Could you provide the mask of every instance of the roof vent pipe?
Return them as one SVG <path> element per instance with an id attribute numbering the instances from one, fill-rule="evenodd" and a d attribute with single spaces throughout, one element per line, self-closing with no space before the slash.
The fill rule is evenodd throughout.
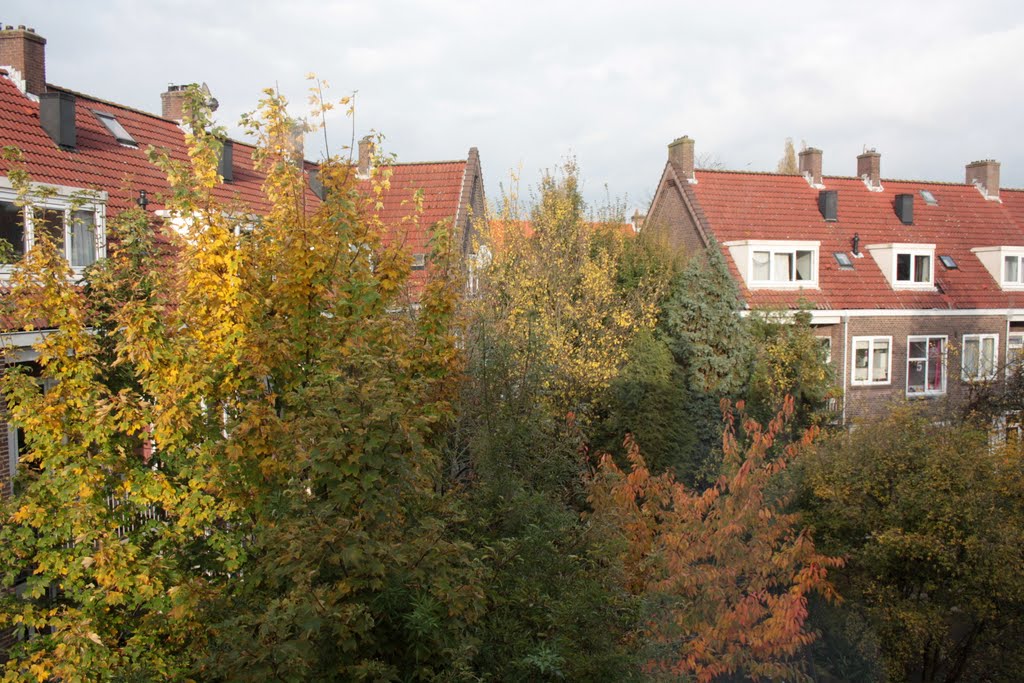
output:
<path id="1" fill-rule="evenodd" d="M 913 194 L 896 194 L 894 205 L 895 211 L 901 222 L 906 225 L 913 225 L 913 210 L 914 198 Z"/>
<path id="2" fill-rule="evenodd" d="M 76 143 L 75 96 L 65 92 L 48 92 L 39 95 L 39 102 L 40 122 L 43 129 L 58 146 L 66 150 L 75 149 Z"/>
<path id="3" fill-rule="evenodd" d="M 852 255 L 859 257 L 860 255 L 859 246 L 860 240 L 859 233 L 855 233 L 852 239 Z"/>

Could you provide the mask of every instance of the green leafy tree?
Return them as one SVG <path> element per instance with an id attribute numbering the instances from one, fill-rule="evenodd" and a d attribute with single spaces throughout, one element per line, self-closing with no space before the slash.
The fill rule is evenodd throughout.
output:
<path id="1" fill-rule="evenodd" d="M 846 568 L 835 574 L 836 585 L 847 600 L 842 610 L 830 617 L 826 639 L 840 646 L 819 652 L 819 662 L 827 669 L 837 650 L 855 651 L 863 661 L 879 652 L 884 676 L 893 681 L 1017 680 L 1024 655 L 1021 644 L 1024 597 L 1024 494 L 1019 448 L 1012 444 L 992 447 L 987 432 L 964 424 L 936 424 L 913 406 L 900 408 L 885 419 L 827 439 L 806 463 L 804 504 L 823 550 L 847 557 Z M 852 679 L 842 669 L 830 673 L 844 680 Z"/>

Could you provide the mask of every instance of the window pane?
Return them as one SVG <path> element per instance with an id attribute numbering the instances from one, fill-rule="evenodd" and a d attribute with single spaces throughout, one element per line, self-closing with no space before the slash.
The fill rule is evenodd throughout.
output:
<path id="1" fill-rule="evenodd" d="M 791 281 L 793 278 L 793 254 L 789 253 L 776 253 L 774 256 L 774 269 L 773 280 L 781 282 Z"/>
<path id="2" fill-rule="evenodd" d="M 1019 258 L 1016 256 L 1006 256 L 1004 259 L 1004 282 L 1015 283 L 1020 282 L 1019 273 Z"/>
<path id="3" fill-rule="evenodd" d="M 912 360 L 923 360 L 927 358 L 927 340 L 920 340 L 918 341 L 910 341 L 908 349 L 908 358 Z"/>
<path id="4" fill-rule="evenodd" d="M 914 282 L 930 282 L 931 278 L 930 255 L 914 255 Z"/>
<path id="5" fill-rule="evenodd" d="M 965 376 L 973 378 L 978 376 L 979 348 L 979 340 L 976 338 L 964 339 L 963 356 L 963 371 Z"/>
<path id="6" fill-rule="evenodd" d="M 23 213 L 21 209 L 13 204 L 5 202 L 0 202 L 0 238 L 6 241 L 11 246 L 12 251 L 5 260 L 13 261 L 24 254 L 24 234 Z"/>
<path id="7" fill-rule="evenodd" d="M 908 363 L 908 393 L 922 393 L 925 389 L 926 362 L 919 360 L 913 360 Z"/>
<path id="8" fill-rule="evenodd" d="M 911 258 L 909 254 L 897 254 L 896 263 L 896 281 L 911 281 Z"/>
<path id="9" fill-rule="evenodd" d="M 985 378 L 989 378 L 994 375 L 996 367 L 996 360 L 995 337 L 986 337 L 982 339 L 981 352 L 981 373 Z"/>
<path id="10" fill-rule="evenodd" d="M 90 265 L 95 261 L 95 214 L 91 211 L 75 211 L 72 216 L 71 241 L 71 266 L 82 267 Z"/>
<path id="11" fill-rule="evenodd" d="M 1016 335 L 1009 335 L 1008 342 L 1008 348 L 1006 361 L 1008 365 L 1012 369 L 1016 367 L 1024 356 L 1024 335 Z"/>
<path id="12" fill-rule="evenodd" d="M 854 381 L 867 381 L 869 376 L 869 343 L 866 341 L 858 341 L 855 346 Z"/>
<path id="13" fill-rule="evenodd" d="M 876 340 L 874 345 L 873 354 L 873 364 L 872 381 L 877 382 L 884 382 L 888 381 L 889 352 L 889 344 L 887 340 Z"/>
<path id="14" fill-rule="evenodd" d="M 813 252 L 809 251 L 796 251 L 796 279 L 803 281 L 813 280 Z"/>
<path id="15" fill-rule="evenodd" d="M 927 390 L 933 392 L 940 392 L 945 390 L 944 340 L 940 338 L 933 338 L 928 341 Z"/>
<path id="16" fill-rule="evenodd" d="M 755 251 L 752 256 L 753 264 L 753 274 L 752 279 L 756 281 L 766 281 L 770 279 L 770 257 L 769 252 L 759 251 Z"/>
<path id="17" fill-rule="evenodd" d="M 63 252 L 65 231 L 64 230 L 64 211 L 51 209 L 33 209 L 33 222 L 34 234 L 38 236 L 44 232 L 50 235 L 51 238 Z"/>

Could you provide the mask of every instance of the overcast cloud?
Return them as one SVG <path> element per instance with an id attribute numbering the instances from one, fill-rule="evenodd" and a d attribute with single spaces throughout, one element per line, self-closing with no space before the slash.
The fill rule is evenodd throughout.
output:
<path id="1" fill-rule="evenodd" d="M 696 139 L 696 150 L 736 169 L 774 171 L 786 137 L 824 149 L 825 174 L 853 175 L 856 155 L 867 145 L 882 153 L 882 176 L 963 182 L 965 163 L 984 157 L 1002 161 L 1002 185 L 1024 188 L 1024 7 L 1018 0 L 983 2 L 933 0 L 925 2 L 690 2 L 523 1 L 499 3 L 462 0 L 332 2 L 328 0 L 265 1 L 117 0 L 106 2 L 3 0 L 0 22 L 32 26 L 47 39 L 47 75 L 49 82 L 156 113 L 167 83 L 207 82 L 220 104 L 217 118 L 238 136 L 238 116 L 253 108 L 262 88 L 275 85 L 304 110 L 308 71 L 330 82 L 335 98 L 357 90 L 356 138 L 375 128 L 386 135 L 388 149 L 404 161 L 464 158 L 471 145 L 480 149 L 489 200 L 515 168 L 529 184 L 570 153 L 578 159 L 590 201 L 601 202 L 606 190 L 644 211 L 660 175 L 671 139 L 686 134 Z M 351 124 L 339 115 L 327 123 L 331 152 L 337 152 L 352 136 Z M 324 147 L 322 136 L 307 137 L 307 157 L 316 159 Z"/>

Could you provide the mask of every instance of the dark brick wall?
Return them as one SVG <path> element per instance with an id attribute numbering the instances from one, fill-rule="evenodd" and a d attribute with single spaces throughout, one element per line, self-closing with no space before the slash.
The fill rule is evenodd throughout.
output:
<path id="1" fill-rule="evenodd" d="M 649 231 L 663 239 L 670 248 L 690 254 L 699 253 L 704 247 L 703 241 L 690 213 L 681 195 L 680 188 L 675 186 L 675 181 L 669 178 L 663 178 L 659 191 L 644 223 L 643 230 Z"/>
<path id="2" fill-rule="evenodd" d="M 890 317 L 850 317 L 847 342 L 846 389 L 846 419 L 853 422 L 882 418 L 890 411 L 894 402 L 915 401 L 929 402 L 937 411 L 963 401 L 967 397 L 968 385 L 961 380 L 961 348 L 964 334 L 998 334 L 998 364 L 1001 368 L 1005 363 L 1007 320 L 1005 316 L 966 316 Z M 947 341 L 946 394 L 937 396 L 907 398 L 906 394 L 908 337 L 920 335 L 946 335 Z M 879 386 L 852 385 L 850 380 L 853 362 L 853 338 L 863 336 L 892 336 L 891 384 Z M 821 326 L 815 330 L 818 336 L 830 336 L 832 340 L 832 360 L 838 382 L 843 385 L 843 323 Z"/>

